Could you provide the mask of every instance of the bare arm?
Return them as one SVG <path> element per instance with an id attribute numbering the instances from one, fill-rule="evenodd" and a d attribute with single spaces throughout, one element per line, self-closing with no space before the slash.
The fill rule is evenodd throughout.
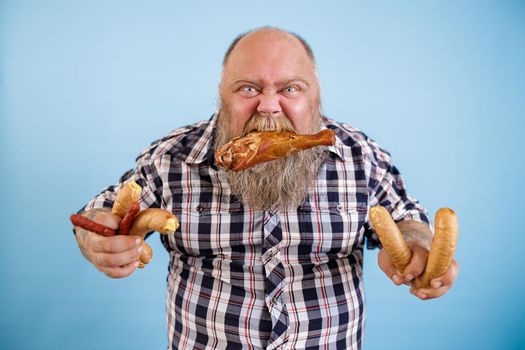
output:
<path id="1" fill-rule="evenodd" d="M 417 221 L 409 220 L 405 220 L 397 223 L 397 225 L 403 236 L 407 244 L 411 244 L 408 242 L 419 242 L 420 245 L 428 250 L 430 250 L 433 235 L 431 231 L 429 226 L 425 223 Z"/>

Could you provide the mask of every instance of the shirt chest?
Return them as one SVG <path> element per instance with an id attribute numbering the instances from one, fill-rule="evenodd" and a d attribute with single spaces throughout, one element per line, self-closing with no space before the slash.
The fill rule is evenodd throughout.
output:
<path id="1" fill-rule="evenodd" d="M 247 259 L 257 260 L 265 249 L 278 249 L 282 259 L 291 264 L 304 263 L 321 263 L 329 259 L 347 256 L 357 249 L 362 249 L 364 237 L 364 226 L 368 209 L 368 188 L 365 168 L 356 164 L 352 167 L 345 163 L 330 159 L 321 165 L 317 180 L 311 188 L 308 197 L 298 208 L 284 211 L 277 210 L 257 211 L 243 205 L 231 193 L 224 173 L 207 166 L 198 166 L 181 163 L 177 172 L 171 172 L 171 179 L 164 182 L 163 195 L 166 207 L 171 208 L 180 221 L 180 228 L 163 242 L 167 248 L 183 255 L 205 258 L 225 257 L 233 261 L 240 260 L 246 263 Z"/>

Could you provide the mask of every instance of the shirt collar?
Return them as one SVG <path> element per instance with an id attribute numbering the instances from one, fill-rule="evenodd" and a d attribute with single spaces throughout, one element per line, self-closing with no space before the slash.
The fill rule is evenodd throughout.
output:
<path id="1" fill-rule="evenodd" d="M 342 152 L 342 148 L 344 145 L 340 138 L 338 136 L 336 127 L 332 124 L 330 124 L 327 118 L 323 117 L 322 125 L 321 130 L 329 129 L 334 130 L 335 134 L 335 144 L 327 147 L 328 151 L 332 157 L 335 156 L 339 157 L 340 159 L 344 161 L 343 153 Z"/>
<path id="2" fill-rule="evenodd" d="M 195 144 L 191 151 L 185 159 L 185 163 L 192 164 L 199 164 L 205 161 L 211 161 L 210 165 L 214 165 L 214 148 L 213 148 L 215 136 L 215 126 L 217 118 L 217 113 L 215 113 L 209 120 L 208 124 L 205 128 L 202 134 Z"/>

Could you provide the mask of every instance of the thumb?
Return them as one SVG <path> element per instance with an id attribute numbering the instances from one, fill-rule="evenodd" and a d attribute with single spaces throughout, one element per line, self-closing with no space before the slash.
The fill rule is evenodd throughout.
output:
<path id="1" fill-rule="evenodd" d="M 114 230 L 118 230 L 121 219 L 121 218 L 109 212 L 104 211 L 100 211 L 95 213 L 92 220 L 96 222 Z"/>
<path id="2" fill-rule="evenodd" d="M 416 277 L 420 276 L 424 272 L 426 265 L 429 250 L 422 245 L 417 242 L 409 245 L 412 252 L 411 260 L 403 272 L 404 277 L 407 282 L 412 281 Z"/>
<path id="3" fill-rule="evenodd" d="M 399 286 L 405 282 L 400 276 L 402 275 L 394 266 L 389 256 L 385 250 L 381 249 L 378 255 L 378 264 L 380 268 L 394 284 Z"/>

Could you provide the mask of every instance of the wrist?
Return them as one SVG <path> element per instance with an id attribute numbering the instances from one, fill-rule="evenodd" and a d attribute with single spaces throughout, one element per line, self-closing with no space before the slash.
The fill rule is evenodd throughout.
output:
<path id="1" fill-rule="evenodd" d="M 430 250 L 431 245 L 433 236 L 432 232 L 427 224 L 422 222 L 410 220 L 406 220 L 396 223 L 403 236 L 407 244 L 418 244 L 425 248 L 425 249 Z"/>

